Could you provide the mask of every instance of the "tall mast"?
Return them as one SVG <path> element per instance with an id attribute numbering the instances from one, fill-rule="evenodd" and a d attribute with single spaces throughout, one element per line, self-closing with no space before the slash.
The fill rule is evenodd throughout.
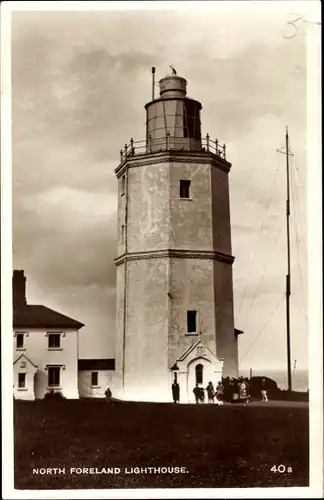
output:
<path id="1" fill-rule="evenodd" d="M 288 384 L 288 390 L 291 391 L 292 389 L 291 365 L 290 338 L 290 305 L 291 283 L 291 274 L 290 251 L 290 189 L 289 166 L 289 144 L 288 127 L 286 127 L 286 165 L 287 187 L 286 215 L 287 231 L 287 264 L 286 287 L 286 317 L 287 339 L 287 362 Z"/>

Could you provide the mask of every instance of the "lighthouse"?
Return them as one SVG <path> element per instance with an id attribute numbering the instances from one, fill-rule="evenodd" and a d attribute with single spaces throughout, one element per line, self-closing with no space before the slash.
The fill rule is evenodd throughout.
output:
<path id="1" fill-rule="evenodd" d="M 187 80 L 173 72 L 159 81 L 159 96 L 155 98 L 155 69 L 152 68 L 152 100 L 146 104 L 146 132 L 141 141 L 132 139 L 120 150 L 120 163 L 115 171 L 118 183 L 118 235 L 116 265 L 117 271 L 116 326 L 116 374 L 120 385 L 119 396 L 127 400 L 158 401 L 172 401 L 171 385 L 175 379 L 180 385 L 180 402 L 188 403 L 194 400 L 193 388 L 197 385 L 205 387 L 211 380 L 215 386 L 222 377 L 236 377 L 238 373 L 238 330 L 234 329 L 232 265 L 234 261 L 231 245 L 229 186 L 229 174 L 231 166 L 226 156 L 226 148 L 208 135 L 201 137 L 201 103 L 187 96 Z"/>

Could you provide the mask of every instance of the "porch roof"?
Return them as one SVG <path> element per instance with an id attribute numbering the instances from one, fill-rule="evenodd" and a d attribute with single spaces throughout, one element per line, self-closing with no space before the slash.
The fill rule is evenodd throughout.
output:
<path id="1" fill-rule="evenodd" d="M 17 357 L 13 363 L 14 364 L 15 364 L 20 360 L 23 358 L 29 363 L 36 368 L 37 368 L 37 365 L 32 362 L 23 352 L 21 355 Z"/>

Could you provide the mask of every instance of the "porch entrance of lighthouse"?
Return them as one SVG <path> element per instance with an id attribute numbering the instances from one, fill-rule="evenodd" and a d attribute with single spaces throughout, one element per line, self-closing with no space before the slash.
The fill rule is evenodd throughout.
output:
<path id="1" fill-rule="evenodd" d="M 177 361 L 175 365 L 176 367 L 177 378 L 180 388 L 180 402 L 185 403 L 195 403 L 195 398 L 193 390 L 197 383 L 199 387 L 205 388 L 210 380 L 215 388 L 218 381 L 222 379 L 223 364 L 223 360 L 219 358 L 204 344 L 200 340 L 185 351 L 185 352 Z"/>

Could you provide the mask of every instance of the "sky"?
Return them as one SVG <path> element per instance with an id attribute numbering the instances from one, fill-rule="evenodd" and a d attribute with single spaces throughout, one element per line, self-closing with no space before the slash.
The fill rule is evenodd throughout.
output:
<path id="1" fill-rule="evenodd" d="M 145 139 L 145 103 L 151 100 L 151 67 L 155 65 L 157 80 L 169 73 L 171 63 L 188 82 L 188 95 L 202 102 L 202 132 L 227 144 L 227 158 L 232 164 L 230 175 L 230 194 L 232 235 L 235 326 L 245 332 L 239 338 L 240 369 L 286 369 L 285 277 L 286 271 L 286 228 L 285 211 L 286 189 L 285 156 L 276 150 L 285 146 L 285 126 L 289 127 L 291 158 L 291 259 L 292 281 L 291 316 L 292 363 L 297 359 L 297 368 L 307 368 L 307 223 L 306 198 L 307 178 L 306 145 L 306 30 L 316 28 L 301 22 L 297 23 L 298 30 L 286 23 L 296 18 L 297 3 L 240 2 L 234 10 L 231 2 L 210 2 L 210 8 L 131 11 L 14 12 L 12 18 L 12 108 L 13 264 L 15 269 L 24 269 L 27 277 L 27 296 L 29 304 L 41 303 L 86 324 L 80 333 L 80 354 L 81 358 L 114 356 L 116 271 L 114 260 L 116 254 L 117 182 L 114 172 L 119 163 L 119 152 L 130 138 Z"/>

